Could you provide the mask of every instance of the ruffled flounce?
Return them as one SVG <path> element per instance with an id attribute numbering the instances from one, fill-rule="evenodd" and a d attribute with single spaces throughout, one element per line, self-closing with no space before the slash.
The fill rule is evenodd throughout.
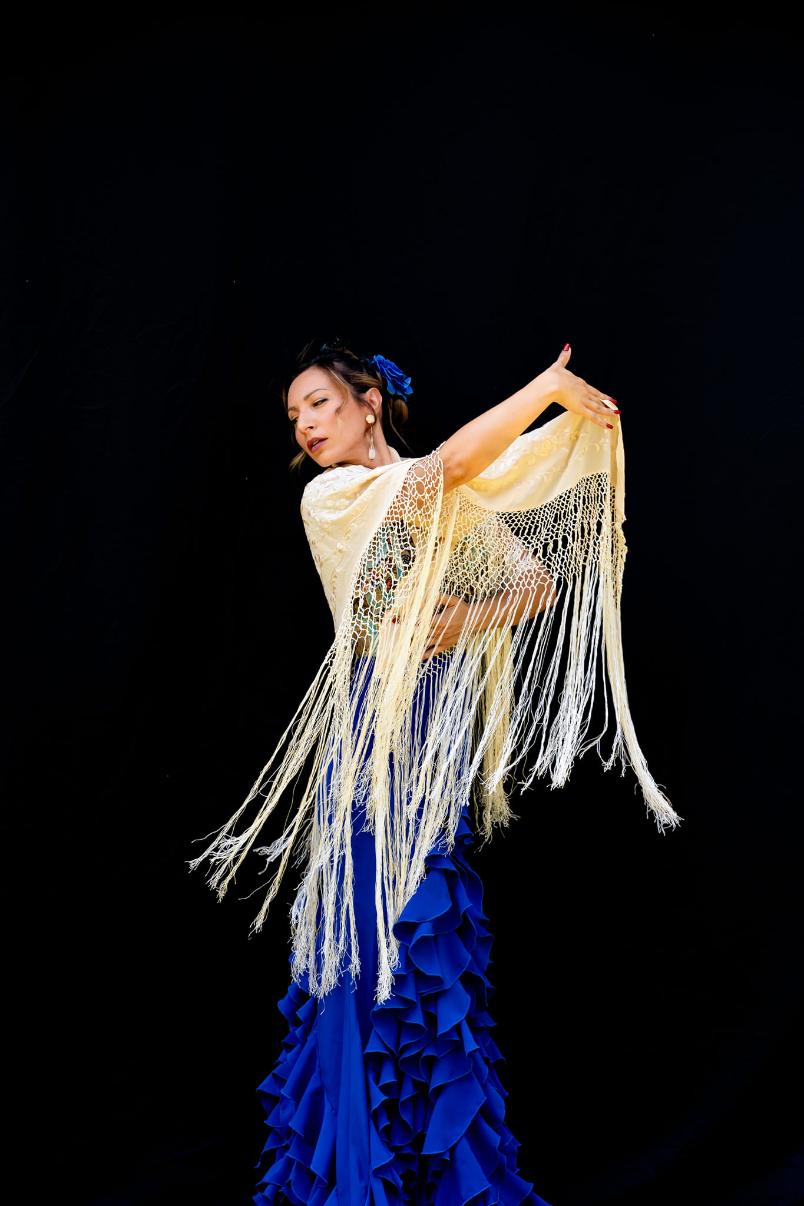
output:
<path id="1" fill-rule="evenodd" d="M 548 1205 L 517 1172 L 517 1142 L 504 1121 L 505 1091 L 495 1066 L 504 1060 L 490 1032 L 495 1024 L 486 1008 L 493 989 L 487 976 L 492 940 L 482 908 L 482 880 L 465 859 L 464 848 L 474 842 L 465 806 L 451 853 L 430 852 L 427 873 L 394 927 L 400 942 L 400 961 L 391 995 L 383 1003 L 368 1002 L 362 985 L 364 1026 L 360 1022 L 360 997 L 350 975 L 320 1003 L 293 980 L 279 1007 L 289 1025 L 280 1056 L 269 1076 L 258 1086 L 269 1134 L 256 1168 L 264 1170 L 252 1202 L 316 1206 L 437 1206 Z"/>

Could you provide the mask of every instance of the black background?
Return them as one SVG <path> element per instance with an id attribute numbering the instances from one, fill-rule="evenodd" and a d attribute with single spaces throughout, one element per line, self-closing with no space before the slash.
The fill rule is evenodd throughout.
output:
<path id="1" fill-rule="evenodd" d="M 27 14 L 6 23 L 2 88 L 2 552 L 4 575 L 3 868 L 10 1142 L 6 1173 L 21 1180 L 20 1201 L 246 1204 L 265 1131 L 255 1090 L 280 1052 L 292 875 L 260 935 L 248 940 L 260 862 L 220 902 L 185 862 L 241 802 L 330 644 L 332 624 L 297 510 L 312 464 L 288 474 L 294 447 L 276 390 L 282 367 L 310 337 L 336 334 L 397 361 L 414 380 L 405 455 L 420 455 L 542 371 L 570 340 L 572 369 L 621 402 L 627 488 L 623 635 L 632 714 L 649 765 L 685 822 L 660 836 L 633 784 L 586 757 L 559 793 L 541 784 L 513 802 L 520 819 L 476 857 L 493 932 L 493 1013 L 521 1171 L 553 1206 L 785 1206 L 804 1200 L 802 1129 L 802 814 L 792 768 L 800 752 L 795 575 L 800 557 L 797 479 L 801 456 L 801 41 L 768 9 L 714 21 L 698 10 L 497 5 L 475 16 L 459 4 L 331 9 L 296 4 L 282 12 Z"/>

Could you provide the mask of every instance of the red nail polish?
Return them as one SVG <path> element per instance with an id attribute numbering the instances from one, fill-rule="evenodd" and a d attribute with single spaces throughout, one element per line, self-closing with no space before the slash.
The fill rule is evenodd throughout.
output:
<path id="1" fill-rule="evenodd" d="M 563 350 L 565 351 L 570 349 L 570 345 L 569 343 L 565 343 Z"/>
<path id="2" fill-rule="evenodd" d="M 606 426 L 611 429 L 613 429 L 613 425 L 609 423 L 607 423 Z"/>

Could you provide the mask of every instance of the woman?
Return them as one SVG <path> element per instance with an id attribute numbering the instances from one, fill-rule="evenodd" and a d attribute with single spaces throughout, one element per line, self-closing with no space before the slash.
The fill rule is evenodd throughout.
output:
<path id="1" fill-rule="evenodd" d="M 334 618 L 335 637 L 290 724 L 243 804 L 191 867 L 209 858 L 220 898 L 274 808 L 312 757 L 311 771 L 299 804 L 281 836 L 257 851 L 277 866 L 253 928 L 260 928 L 299 838 L 305 869 L 292 909 L 291 987 L 279 1005 L 289 1024 L 281 1055 L 260 1088 L 269 1130 L 255 1202 L 380 1204 L 545 1203 L 517 1171 L 517 1142 L 507 1127 L 488 1006 L 490 937 L 482 907 L 482 884 L 467 855 L 478 831 L 485 840 L 513 818 L 503 781 L 541 743 L 524 785 L 546 772 L 555 788 L 565 783 L 575 757 L 600 742 L 612 718 L 616 729 L 606 768 L 618 757 L 632 765 L 660 830 L 681 820 L 648 772 L 629 714 L 622 656 L 619 607 L 624 556 L 624 455 L 615 402 L 568 369 L 569 344 L 550 367 L 515 394 L 465 425 L 426 457 L 402 457 L 386 438 L 406 418 L 411 379 L 384 356 L 361 357 L 336 341 L 300 357 L 282 399 L 300 451 L 292 465 L 311 457 L 321 471 L 304 489 L 301 508 L 306 534 Z M 601 659 L 604 730 L 585 745 Z M 525 429 L 554 401 L 567 413 L 529 433 Z M 237 835 L 233 827 L 257 794 L 265 798 L 255 818 Z"/>

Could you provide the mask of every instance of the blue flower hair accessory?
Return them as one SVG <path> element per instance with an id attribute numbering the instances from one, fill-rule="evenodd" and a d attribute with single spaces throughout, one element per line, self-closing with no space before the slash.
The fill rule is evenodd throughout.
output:
<path id="1" fill-rule="evenodd" d="M 400 396 L 412 394 L 411 381 L 394 362 L 380 355 L 375 355 L 369 359 L 377 368 L 389 394 Z"/>

